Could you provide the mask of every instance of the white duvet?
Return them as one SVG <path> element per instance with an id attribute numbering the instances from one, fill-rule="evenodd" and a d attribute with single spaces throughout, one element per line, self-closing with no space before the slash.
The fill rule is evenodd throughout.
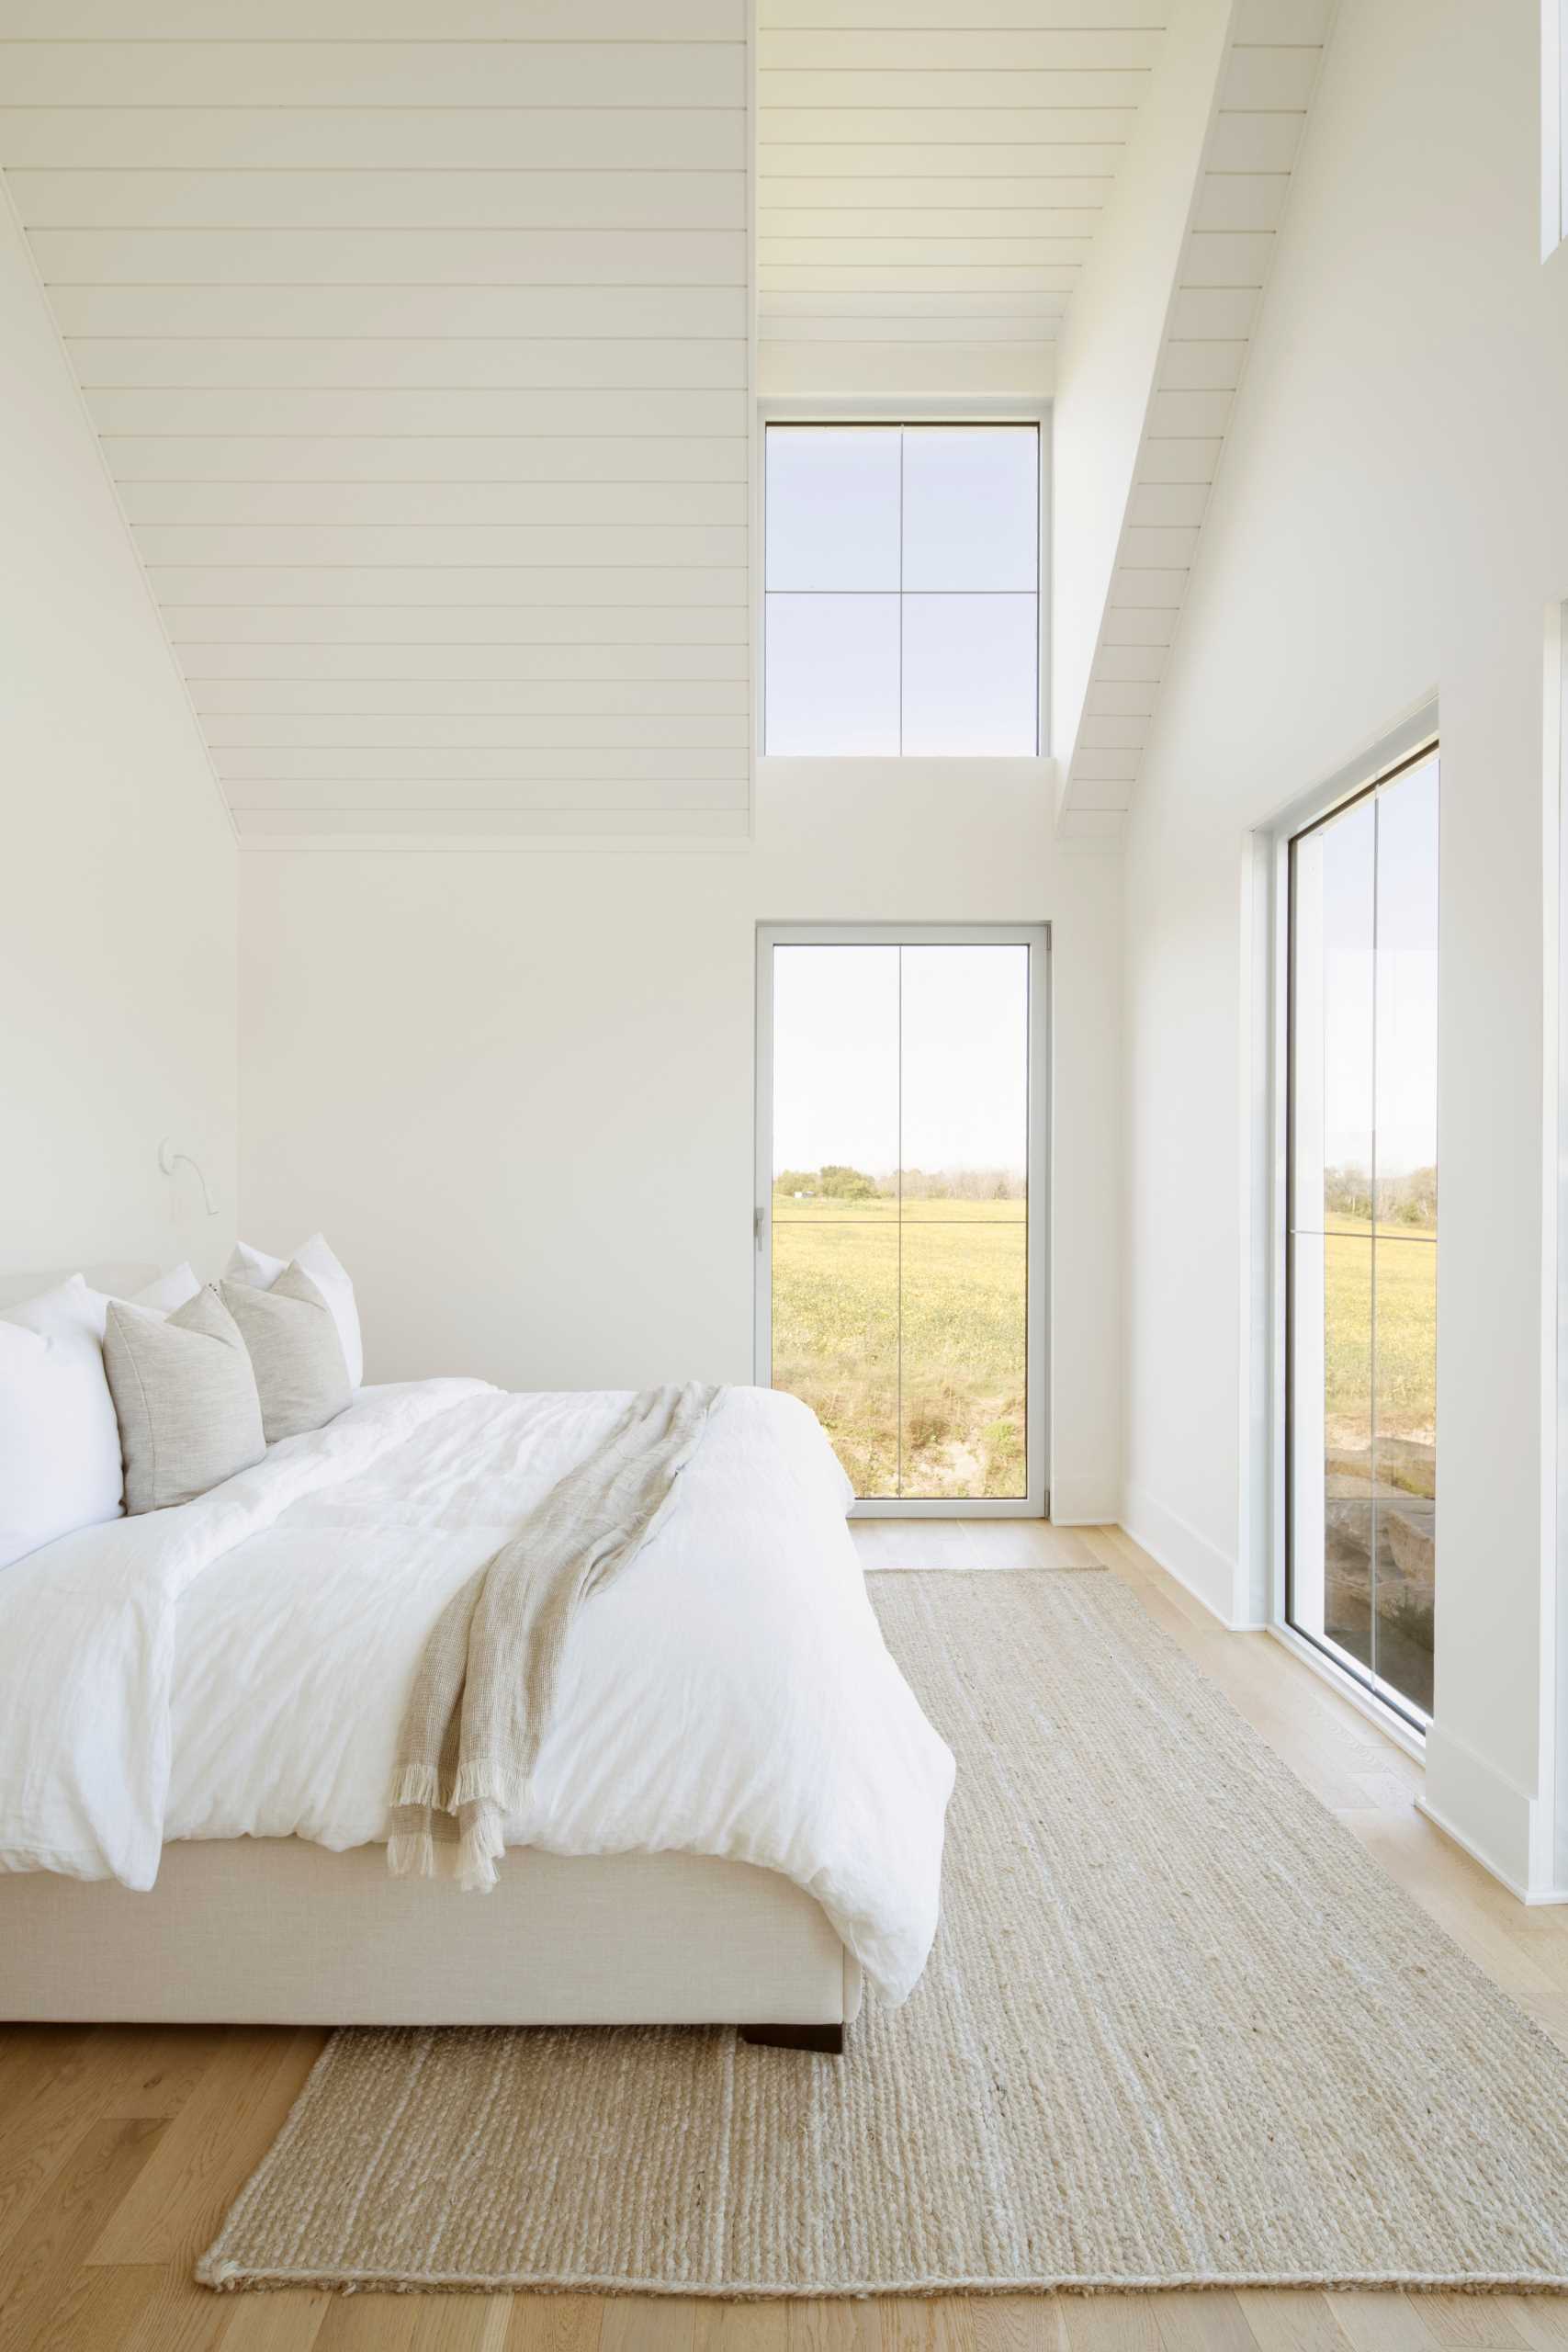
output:
<path id="1" fill-rule="evenodd" d="M 336 1849 L 385 1839 L 394 1743 L 419 1655 L 442 1605 L 564 1471 L 592 1452 L 626 1403 L 623 1393 L 513 1396 L 474 1381 L 437 1381 L 369 1391 L 324 1430 L 273 1446 L 265 1461 L 195 1503 L 62 1537 L 0 1574 L 0 1866 L 152 1885 L 165 1838 L 299 1836 Z M 813 1415 L 776 1391 L 725 1391 L 666 1522 L 623 1576 L 584 1606 L 568 1644 L 556 1711 L 533 1778 L 533 1810 L 508 1824 L 507 1842 L 569 1854 L 676 1850 L 735 1858 L 782 1872 L 816 1896 L 875 1987 L 900 2001 L 919 1977 L 936 1925 L 943 1820 L 953 1765 L 884 1645 L 844 1520 L 847 1483 Z"/>

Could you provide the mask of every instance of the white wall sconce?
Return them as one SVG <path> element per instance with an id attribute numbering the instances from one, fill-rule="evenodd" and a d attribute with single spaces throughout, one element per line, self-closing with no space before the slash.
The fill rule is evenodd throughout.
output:
<path id="1" fill-rule="evenodd" d="M 193 1170 L 199 1185 L 206 1212 L 209 1217 L 218 1216 L 218 1208 L 204 1173 L 197 1162 L 187 1153 L 175 1148 L 171 1138 L 165 1137 L 161 1141 L 158 1150 L 158 1164 L 164 1173 L 172 1177 L 179 1165 L 184 1164 Z"/>

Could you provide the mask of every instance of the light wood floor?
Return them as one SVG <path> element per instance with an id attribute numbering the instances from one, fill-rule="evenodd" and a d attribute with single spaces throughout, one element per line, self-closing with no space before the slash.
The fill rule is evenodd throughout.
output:
<path id="1" fill-rule="evenodd" d="M 306 2291 L 220 2298 L 190 2283 L 191 2265 L 273 2137 L 324 2039 L 315 2030 L 0 2029 L 0 2352 L 1433 2352 L 1433 2347 L 1568 2352 L 1568 2299 L 1260 2292 L 726 2305 L 660 2299 L 332 2295 Z M 1568 1909 L 1525 1910 L 1414 1812 L 1417 1767 L 1269 1636 L 1228 1634 L 1120 1532 L 989 1522 L 877 1522 L 855 1528 L 868 1566 L 1008 1567 L 1096 1558 L 1121 1576 L 1316 1794 L 1343 1818 L 1382 1864 L 1563 2047 L 1568 2049 Z"/>

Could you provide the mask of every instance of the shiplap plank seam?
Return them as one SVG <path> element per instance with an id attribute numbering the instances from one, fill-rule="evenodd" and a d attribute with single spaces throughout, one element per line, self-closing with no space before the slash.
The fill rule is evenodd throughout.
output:
<path id="1" fill-rule="evenodd" d="M 1157 704 L 1151 685 L 1144 710 L 1134 715 L 1123 700 L 1126 669 L 1115 659 L 1128 645 L 1128 625 L 1172 638 L 1199 548 L 1208 492 L 1228 430 L 1299 150 L 1299 131 L 1321 67 L 1324 44 L 1238 39 L 1226 54 L 1154 382 L 1076 744 L 1069 758 L 1064 812 L 1128 806 Z M 1269 51 L 1292 59 L 1292 104 L 1277 111 L 1296 120 L 1287 164 L 1257 162 L 1256 125 L 1275 112 L 1268 102 L 1285 87 L 1278 73 L 1258 81 L 1247 62 Z M 1195 517 L 1150 519 L 1140 502 L 1186 487 L 1201 493 Z M 1182 446 L 1210 450 L 1207 481 L 1186 483 L 1173 470 Z M 1202 334 L 1189 331 L 1194 317 L 1231 324 L 1235 333 Z M 1229 160 L 1245 153 L 1250 136 L 1255 152 L 1247 163 Z M 1233 282 L 1216 273 L 1226 266 L 1239 272 Z M 1201 422 L 1212 429 L 1188 432 Z"/>
<path id="2" fill-rule="evenodd" d="M 0 150 L 101 439 L 231 808 L 274 792 L 295 801 L 285 825 L 315 835 L 334 802 L 390 796 L 406 833 L 410 801 L 478 793 L 490 831 L 533 827 L 648 833 L 669 820 L 685 837 L 750 829 L 747 458 L 750 425 L 749 38 L 743 10 L 673 0 L 682 38 L 641 41 L 642 17 L 613 0 L 604 36 L 556 7 L 552 30 L 498 36 L 490 0 L 451 0 L 458 21 L 438 40 L 344 41 L 292 25 L 258 44 L 229 0 L 212 7 L 234 39 L 124 40 L 115 0 L 70 0 L 106 28 L 100 39 L 6 40 Z M 898 192 L 868 190 L 865 209 L 898 212 Z M 241 152 L 224 152 L 231 102 Z"/>
<path id="3" fill-rule="evenodd" d="M 936 5 L 874 7 L 872 22 L 845 23 L 862 10 L 823 11 L 841 20 L 773 22 L 765 8 L 758 35 L 760 333 L 773 385 L 791 395 L 849 392 L 896 398 L 901 379 L 914 394 L 1048 391 L 1050 364 L 1022 355 L 1050 350 L 1051 335 L 982 325 L 964 305 L 981 291 L 997 305 L 1053 292 L 1058 311 L 1076 285 L 1162 40 L 1166 9 L 1157 0 L 1125 0 L 1069 13 L 1069 23 L 1035 23 L 1029 6 L 991 4 L 972 14 Z M 904 338 L 885 322 L 861 334 L 807 323 L 812 298 L 878 300 L 923 298 L 921 328 Z"/>

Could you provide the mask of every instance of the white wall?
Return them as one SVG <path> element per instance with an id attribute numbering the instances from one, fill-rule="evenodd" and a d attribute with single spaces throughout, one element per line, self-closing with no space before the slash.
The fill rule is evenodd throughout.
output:
<path id="1" fill-rule="evenodd" d="M 1129 503 L 1201 164 L 1231 13 L 1229 0 L 1176 0 L 1150 85 L 1075 289 L 1059 350 L 1054 414 L 1053 498 L 1053 577 L 1058 592 L 1052 629 L 1052 742 L 1061 761 L 1069 760 L 1077 739 Z"/>
<path id="2" fill-rule="evenodd" d="M 323 1226 L 359 1283 L 371 1379 L 468 1370 L 518 1386 L 631 1385 L 691 1375 L 751 1379 L 755 924 L 761 920 L 1050 920 L 1055 927 L 1055 1509 L 1061 1517 L 1103 1516 L 1117 1497 L 1116 1097 L 1119 863 L 1053 846 L 1047 763 L 760 763 L 755 844 L 705 854 L 253 854 L 243 861 L 242 972 L 243 1223 L 251 1238 L 280 1250 Z"/>
<path id="3" fill-rule="evenodd" d="M 1127 1520 L 1227 1617 L 1251 1614 L 1240 1532 L 1246 1057 L 1249 1047 L 1243 861 L 1247 836 L 1436 689 L 1442 723 L 1441 1182 L 1437 1720 L 1427 1758 L 1429 1801 L 1515 1883 L 1544 1883 L 1551 1731 L 1540 1700 L 1546 1636 L 1542 1444 L 1542 612 L 1568 583 L 1568 267 L 1539 263 L 1539 10 L 1530 0 L 1343 0 L 1145 770 L 1127 853 Z"/>
<path id="4" fill-rule="evenodd" d="M 0 1186 L 0 1278 L 89 1263 L 169 1262 L 186 1255 L 213 1272 L 231 1238 L 235 1180 L 236 1005 L 236 849 L 203 749 L 13 217 L 0 198 L 0 765 L 6 907 L 0 925 L 0 1089 L 5 1141 Z M 155 1164 L 164 1135 L 204 1161 L 225 1214 L 209 1221 L 185 1176 L 173 1185 Z"/>

